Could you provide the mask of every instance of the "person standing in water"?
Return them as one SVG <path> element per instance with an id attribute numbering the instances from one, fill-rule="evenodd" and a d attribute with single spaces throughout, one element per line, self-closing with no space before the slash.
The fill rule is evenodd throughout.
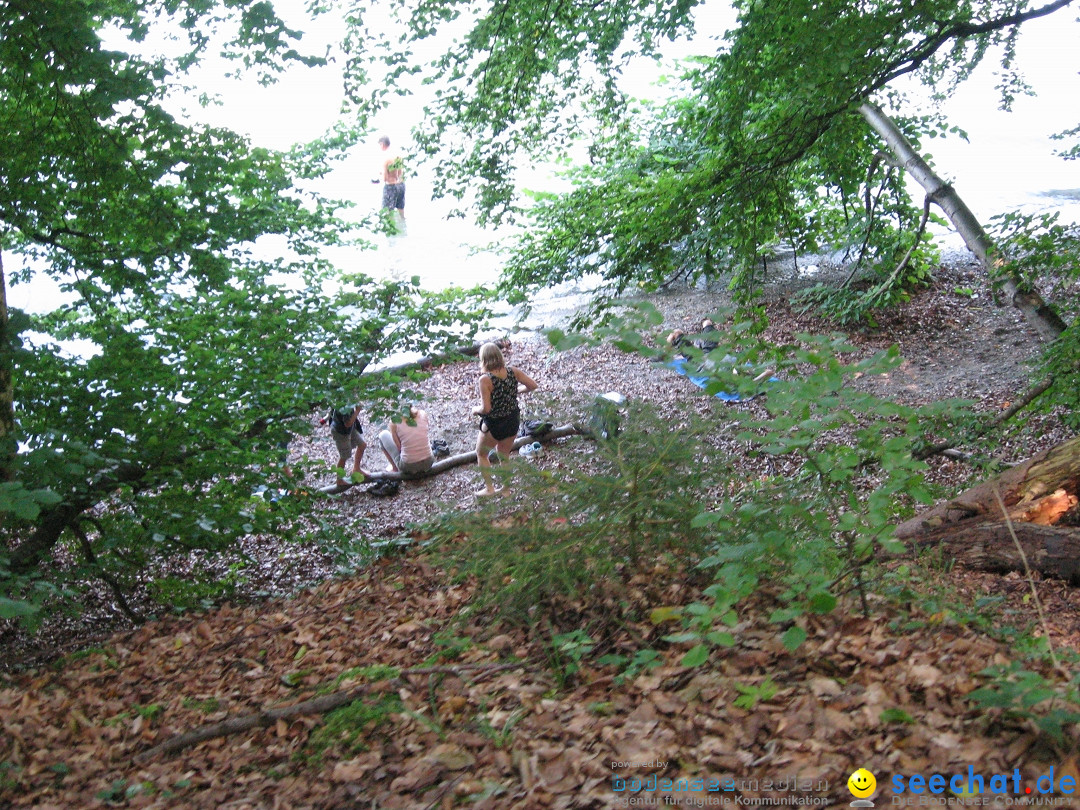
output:
<path id="1" fill-rule="evenodd" d="M 383 155 L 381 177 L 372 181 L 374 183 L 383 182 L 382 208 L 398 213 L 403 222 L 405 217 L 404 209 L 405 201 L 404 165 L 399 153 L 390 150 L 390 140 L 386 135 L 379 137 L 379 142 Z"/>
<path id="2" fill-rule="evenodd" d="M 512 450 L 520 426 L 520 412 L 518 402 L 518 394 L 536 390 L 539 385 L 521 370 L 507 367 L 502 353 L 496 344 L 486 343 L 480 348 L 479 357 L 482 374 L 477 381 L 482 404 L 473 408 L 473 414 L 482 417 L 476 445 L 477 461 L 486 485 L 475 493 L 480 496 L 492 495 L 497 491 L 491 473 L 488 453 L 493 447 L 502 456 L 507 456 Z"/>

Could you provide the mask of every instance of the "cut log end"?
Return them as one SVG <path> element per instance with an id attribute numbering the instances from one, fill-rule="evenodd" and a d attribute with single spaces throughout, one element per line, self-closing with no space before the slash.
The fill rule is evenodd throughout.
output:
<path id="1" fill-rule="evenodd" d="M 1042 453 L 1025 462 L 898 526 L 894 536 L 916 547 L 942 546 L 953 559 L 975 569 L 997 572 L 1033 570 L 1045 575 L 1080 585 L 1080 436 Z"/>

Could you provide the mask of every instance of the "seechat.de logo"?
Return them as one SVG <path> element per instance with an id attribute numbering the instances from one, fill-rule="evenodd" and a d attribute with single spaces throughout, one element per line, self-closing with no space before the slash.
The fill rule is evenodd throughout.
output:
<path id="1" fill-rule="evenodd" d="M 877 783 L 874 774 L 865 768 L 861 768 L 850 774 L 847 785 L 849 790 L 856 800 L 850 803 L 850 807 L 874 807 L 874 803 L 868 799 L 876 791 Z"/>

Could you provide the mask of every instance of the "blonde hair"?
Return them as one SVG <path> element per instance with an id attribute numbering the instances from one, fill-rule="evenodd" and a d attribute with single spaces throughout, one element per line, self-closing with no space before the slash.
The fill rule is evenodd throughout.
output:
<path id="1" fill-rule="evenodd" d="M 479 357 L 482 369 L 486 372 L 496 371 L 505 368 L 505 362 L 503 354 L 497 345 L 493 343 L 486 343 L 480 348 Z"/>

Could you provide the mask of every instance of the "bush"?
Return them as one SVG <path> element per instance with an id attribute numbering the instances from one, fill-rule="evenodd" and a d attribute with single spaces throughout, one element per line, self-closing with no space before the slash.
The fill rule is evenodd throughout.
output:
<path id="1" fill-rule="evenodd" d="M 643 568 L 651 570 L 661 556 L 692 566 L 706 549 L 703 537 L 691 525 L 710 489 L 719 485 L 729 473 L 725 466 L 715 463 L 716 452 L 703 439 L 711 426 L 692 413 L 677 417 L 678 430 L 643 406 L 632 403 L 618 438 L 580 444 L 581 457 L 572 469 L 548 469 L 517 461 L 510 466 L 516 493 L 513 516 L 496 518 L 493 510 L 503 508 L 499 503 L 484 511 L 450 516 L 438 530 L 441 538 L 465 536 L 461 542 L 443 542 L 439 548 L 447 563 L 479 579 L 481 604 L 497 605 L 504 616 L 514 621 L 532 623 L 557 596 L 580 600 L 601 579 L 627 576 Z"/>

